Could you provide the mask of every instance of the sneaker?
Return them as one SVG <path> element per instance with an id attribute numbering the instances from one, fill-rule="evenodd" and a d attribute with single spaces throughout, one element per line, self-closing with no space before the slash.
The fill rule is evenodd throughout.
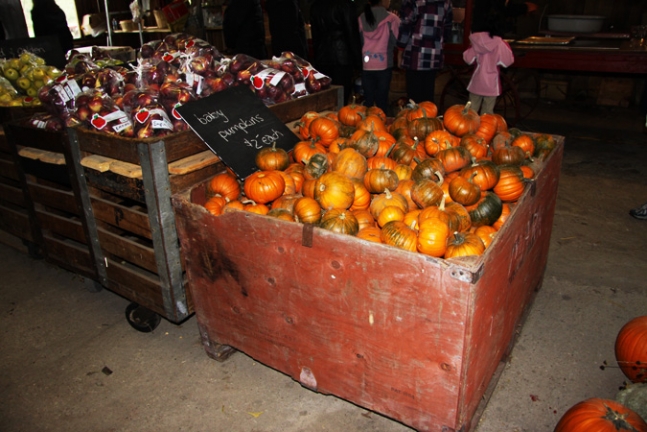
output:
<path id="1" fill-rule="evenodd" d="M 629 212 L 632 217 L 642 220 L 647 220 L 647 203 L 646 203 L 641 206 L 637 208 L 631 209 Z"/>

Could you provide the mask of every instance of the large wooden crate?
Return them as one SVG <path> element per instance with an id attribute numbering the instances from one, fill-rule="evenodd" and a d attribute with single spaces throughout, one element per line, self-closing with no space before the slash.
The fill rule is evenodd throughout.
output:
<path id="1" fill-rule="evenodd" d="M 5 133 L 4 128 L 0 128 L 0 230 L 8 234 L 12 238 L 18 239 L 22 242 L 30 245 L 34 245 L 34 237 L 33 233 L 26 201 L 21 183 L 21 170 L 19 165 L 15 159 Z"/>
<path id="2" fill-rule="evenodd" d="M 95 262 L 89 242 L 88 228 L 82 206 L 70 155 L 63 144 L 68 140 L 64 132 L 50 132 L 23 125 L 19 120 L 5 125 L 10 147 L 21 169 L 20 178 L 25 198 L 26 206 L 31 218 L 34 242 L 41 247 L 43 256 L 47 261 L 73 272 L 93 279 L 98 280 Z"/>
<path id="3" fill-rule="evenodd" d="M 222 358 L 223 346 L 230 346 L 275 369 L 289 375 L 306 387 L 325 394 L 332 394 L 385 415 L 421 431 L 467 431 L 473 429 L 478 418 L 479 406 L 494 386 L 501 363 L 507 356 L 535 292 L 540 288 L 546 265 L 563 150 L 563 138 L 558 137 L 558 145 L 514 208 L 512 214 L 484 255 L 470 259 L 437 259 L 303 225 L 242 212 L 230 212 L 215 218 L 201 206 L 205 199 L 203 185 L 173 198 L 188 278 L 194 301 L 199 331 L 207 354 L 216 359 Z"/>
<path id="4" fill-rule="evenodd" d="M 142 140 L 121 138 L 81 128 L 69 129 L 69 143 L 83 196 L 87 196 L 87 216 L 96 227 L 96 264 L 104 285 L 128 299 L 159 314 L 174 323 L 179 323 L 194 312 L 190 295 L 185 288 L 185 278 L 180 247 L 176 231 L 171 196 L 196 185 L 226 168 L 191 130 L 164 137 Z M 286 122 L 296 119 L 309 110 L 338 109 L 340 88 L 336 87 L 318 94 L 269 108 L 282 120 Z M 196 160 L 201 163 L 185 170 Z"/>

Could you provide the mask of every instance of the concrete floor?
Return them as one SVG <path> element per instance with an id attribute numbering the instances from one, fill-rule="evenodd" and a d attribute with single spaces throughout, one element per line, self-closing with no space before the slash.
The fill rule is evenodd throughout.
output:
<path id="1" fill-rule="evenodd" d="M 87 292 L 81 278 L 0 243 L 0 430 L 4 432 L 65 431 L 195 431 L 290 432 L 302 431 L 403 432 L 411 428 L 332 396 L 316 394 L 289 378 L 238 352 L 222 364 L 206 356 L 198 335 L 195 316 L 178 326 L 164 320 L 153 333 L 139 333 L 130 327 L 123 316 L 128 301 L 106 290 L 98 293 Z M 617 368 L 599 369 L 604 360 L 613 363 L 615 334 L 627 320 L 647 313 L 647 268 L 643 254 L 647 247 L 647 222 L 630 218 L 627 210 L 647 201 L 647 135 L 642 135 L 642 116 L 634 109 L 607 108 L 588 104 L 542 104 L 519 126 L 523 129 L 566 136 L 566 144 L 548 264 L 543 285 L 477 428 L 477 432 L 551 432 L 560 416 L 575 403 L 589 397 L 613 398 L 625 379 Z"/>

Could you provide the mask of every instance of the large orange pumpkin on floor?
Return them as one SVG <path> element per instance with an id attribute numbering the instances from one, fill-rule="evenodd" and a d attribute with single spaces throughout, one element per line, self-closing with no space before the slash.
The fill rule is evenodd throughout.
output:
<path id="1" fill-rule="evenodd" d="M 615 344 L 615 353 L 618 364 L 623 373 L 634 383 L 647 383 L 647 315 L 634 318 L 625 324 L 620 331 L 617 336 Z"/>
<path id="2" fill-rule="evenodd" d="M 638 414 L 615 401 L 597 398 L 592 398 L 578 403 L 570 408 L 562 417 L 555 428 L 554 432 L 647 432 L 647 424 Z"/>

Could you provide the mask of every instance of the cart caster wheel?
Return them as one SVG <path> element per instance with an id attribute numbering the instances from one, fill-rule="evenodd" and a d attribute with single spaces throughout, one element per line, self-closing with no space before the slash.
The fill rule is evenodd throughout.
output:
<path id="1" fill-rule="evenodd" d="M 161 317 L 156 313 L 136 303 L 130 303 L 125 310 L 126 318 L 129 324 L 135 329 L 141 332 L 151 332 L 161 323 Z"/>
<path id="2" fill-rule="evenodd" d="M 95 293 L 101 292 L 103 290 L 103 286 L 99 283 L 98 282 L 91 279 L 86 278 L 84 283 L 85 287 L 85 288 L 88 292 Z"/>

